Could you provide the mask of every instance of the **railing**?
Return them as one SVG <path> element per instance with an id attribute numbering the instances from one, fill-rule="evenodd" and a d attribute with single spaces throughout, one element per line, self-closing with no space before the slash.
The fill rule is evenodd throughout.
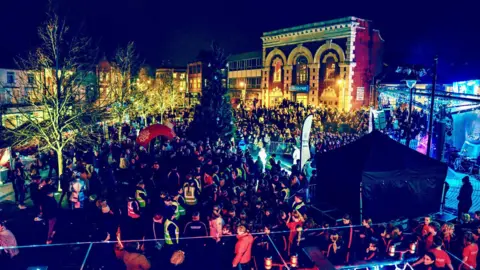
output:
<path id="1" fill-rule="evenodd" d="M 252 153 L 257 154 L 258 154 L 259 149 L 264 148 L 267 154 L 270 155 L 274 154 L 279 155 L 285 155 L 290 156 L 293 154 L 294 150 L 294 146 L 300 147 L 298 143 L 287 142 L 277 141 L 271 141 L 267 143 L 260 142 L 262 143 L 249 143 L 247 147 Z"/>

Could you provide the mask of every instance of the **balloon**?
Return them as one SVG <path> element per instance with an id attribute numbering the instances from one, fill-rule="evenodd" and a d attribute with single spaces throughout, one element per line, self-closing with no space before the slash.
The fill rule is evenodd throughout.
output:
<path id="1" fill-rule="evenodd" d="M 136 140 L 137 143 L 142 146 L 147 146 L 151 140 L 159 136 L 163 136 L 168 139 L 170 140 L 174 138 L 176 136 L 172 128 L 169 127 L 161 124 L 155 124 L 141 130 Z"/>

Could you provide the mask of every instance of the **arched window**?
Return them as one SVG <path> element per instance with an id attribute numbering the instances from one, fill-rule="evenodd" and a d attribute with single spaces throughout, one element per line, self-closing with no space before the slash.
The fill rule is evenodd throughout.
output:
<path id="1" fill-rule="evenodd" d="M 308 62 L 305 56 L 301 56 L 296 59 L 296 83 L 299 84 L 308 84 Z"/>
<path id="2" fill-rule="evenodd" d="M 276 59 L 275 59 L 273 63 L 274 71 L 273 82 L 281 82 L 282 78 L 282 61 L 278 58 Z"/>

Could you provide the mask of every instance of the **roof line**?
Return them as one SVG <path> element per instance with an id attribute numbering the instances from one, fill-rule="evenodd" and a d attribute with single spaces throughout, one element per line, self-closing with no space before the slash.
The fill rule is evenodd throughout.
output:
<path id="1" fill-rule="evenodd" d="M 285 28 L 277 30 L 266 32 L 263 33 L 263 36 L 271 36 L 285 33 L 297 31 L 302 30 L 309 28 L 321 27 L 338 24 L 347 23 L 359 20 L 364 21 L 370 21 L 352 16 L 348 16 L 350 17 L 345 17 L 337 19 L 330 20 L 319 22 L 307 24 L 302 25 L 293 27 Z"/>

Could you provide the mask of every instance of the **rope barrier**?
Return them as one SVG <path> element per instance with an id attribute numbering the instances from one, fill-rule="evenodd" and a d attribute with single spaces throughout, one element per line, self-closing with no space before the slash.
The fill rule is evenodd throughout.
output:
<path id="1" fill-rule="evenodd" d="M 87 260 L 90 252 L 93 245 L 93 243 L 91 243 L 88 249 L 84 259 L 81 267 L 80 270 L 83 270 L 85 266 Z"/>
<path id="2" fill-rule="evenodd" d="M 290 270 L 290 268 L 282 256 L 278 249 L 269 235 L 267 235 L 268 238 L 272 244 L 278 255 L 282 261 L 285 266 L 287 270 Z"/>
<path id="3" fill-rule="evenodd" d="M 67 246 L 76 245 L 99 244 L 114 244 L 119 243 L 118 239 L 117 241 L 99 241 L 81 242 L 59 243 L 31 245 L 16 246 L 0 247 L 0 250 L 10 249 L 31 248 L 46 247 Z M 363 225 L 352 225 L 350 226 L 340 226 L 325 228 L 316 228 L 304 230 L 305 233 L 312 232 L 328 230 L 334 230 L 348 228 L 363 227 Z M 151 238 L 153 239 L 147 239 L 125 240 L 121 240 L 122 243 L 139 242 L 151 242 L 164 241 L 165 238 L 157 239 Z M 256 235 L 283 234 L 290 233 L 290 230 L 286 230 L 282 231 L 272 231 L 269 233 L 262 232 L 250 233 L 252 236 Z M 209 236 L 199 236 L 197 237 L 179 237 L 179 240 L 209 239 L 213 237 Z M 236 237 L 238 234 L 232 234 L 230 235 L 222 235 L 222 237 Z M 371 226 L 383 225 L 385 223 L 379 223 L 377 224 L 372 224 Z"/>
<path id="4" fill-rule="evenodd" d="M 462 263 L 464 264 L 471 269 L 475 269 L 475 268 L 464 262 L 463 261 L 463 260 L 459 258 L 450 252 L 446 250 L 445 250 L 450 256 L 457 260 L 462 264 Z"/>

